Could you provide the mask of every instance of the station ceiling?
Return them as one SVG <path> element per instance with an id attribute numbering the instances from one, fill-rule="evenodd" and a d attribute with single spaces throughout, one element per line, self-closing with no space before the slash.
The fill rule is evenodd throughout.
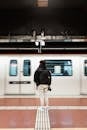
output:
<path id="1" fill-rule="evenodd" d="M 18 34 L 27 34 L 31 35 L 32 30 L 35 29 L 39 35 L 39 32 L 40 34 L 42 28 L 44 28 L 46 33 L 46 35 L 61 35 L 61 32 L 66 32 L 68 29 L 69 35 L 87 35 L 87 1 L 85 0 L 47 0 L 48 1 L 48 6 L 46 7 L 38 7 L 38 6 L 37 2 L 40 0 L 0 0 L 0 35 L 8 35 L 9 33 L 13 35 Z M 43 0 L 43 1 L 47 1 L 45 0 Z"/>
<path id="2" fill-rule="evenodd" d="M 16 9 L 19 8 L 17 9 L 24 8 L 32 8 L 37 6 L 37 3 L 40 3 L 42 1 L 44 5 L 44 2 L 48 2 L 48 7 L 51 8 L 53 7 L 54 8 L 71 7 L 83 7 L 83 9 L 85 5 L 86 7 L 86 0 L 0 0 L 0 9 L 14 9 L 12 8 Z"/>

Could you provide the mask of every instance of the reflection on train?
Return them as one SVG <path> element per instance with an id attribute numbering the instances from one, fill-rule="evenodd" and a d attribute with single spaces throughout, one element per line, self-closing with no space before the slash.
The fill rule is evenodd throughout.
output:
<path id="1" fill-rule="evenodd" d="M 2 55 L 4 54 L 0 55 L 0 95 L 2 96 L 7 94 L 16 95 L 26 94 L 30 95 L 35 95 L 35 84 L 33 80 L 33 76 L 35 71 L 39 64 L 40 59 L 41 60 L 45 60 L 46 62 L 47 69 L 51 72 L 52 78 L 52 86 L 51 84 L 52 91 L 50 92 L 49 93 L 50 96 L 78 96 L 82 94 L 87 94 L 87 55 L 79 54 L 81 55 L 71 54 L 64 54 L 66 55 L 60 54 L 36 54 L 22 54 L 20 55 L 16 54 Z"/>

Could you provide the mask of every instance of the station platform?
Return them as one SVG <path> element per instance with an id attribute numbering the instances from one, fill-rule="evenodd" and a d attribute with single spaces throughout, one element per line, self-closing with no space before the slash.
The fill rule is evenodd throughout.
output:
<path id="1" fill-rule="evenodd" d="M 87 98 L 49 98 L 49 106 L 47 109 L 45 106 L 43 111 L 42 111 L 38 108 L 40 108 L 40 103 L 39 98 L 27 97 L 29 98 L 24 98 L 20 97 L 22 98 L 0 98 L 0 130 L 15 130 L 13 129 L 20 130 L 87 130 Z"/>

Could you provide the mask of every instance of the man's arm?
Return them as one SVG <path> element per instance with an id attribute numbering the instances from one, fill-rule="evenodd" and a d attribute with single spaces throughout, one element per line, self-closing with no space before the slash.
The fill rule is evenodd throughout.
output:
<path id="1" fill-rule="evenodd" d="M 34 81 L 38 87 L 39 84 L 39 72 L 37 70 L 34 75 Z"/>
<path id="2" fill-rule="evenodd" d="M 49 80 L 48 85 L 51 85 L 51 74 L 48 70 L 48 76 Z"/>

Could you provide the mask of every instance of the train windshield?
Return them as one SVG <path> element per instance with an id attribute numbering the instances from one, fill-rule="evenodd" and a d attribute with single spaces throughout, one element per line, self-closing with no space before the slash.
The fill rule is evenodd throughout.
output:
<path id="1" fill-rule="evenodd" d="M 23 76 L 30 76 L 30 60 L 24 60 L 23 67 Z"/>
<path id="2" fill-rule="evenodd" d="M 18 65 L 17 64 L 17 60 L 11 60 L 10 63 L 10 70 L 9 75 L 12 76 L 17 76 L 17 69 Z"/>
<path id="3" fill-rule="evenodd" d="M 87 60 L 85 60 L 84 63 L 84 75 L 87 76 Z"/>
<path id="4" fill-rule="evenodd" d="M 49 71 L 50 71 L 52 76 L 72 76 L 72 61 L 70 60 L 46 60 L 46 66 Z"/>

